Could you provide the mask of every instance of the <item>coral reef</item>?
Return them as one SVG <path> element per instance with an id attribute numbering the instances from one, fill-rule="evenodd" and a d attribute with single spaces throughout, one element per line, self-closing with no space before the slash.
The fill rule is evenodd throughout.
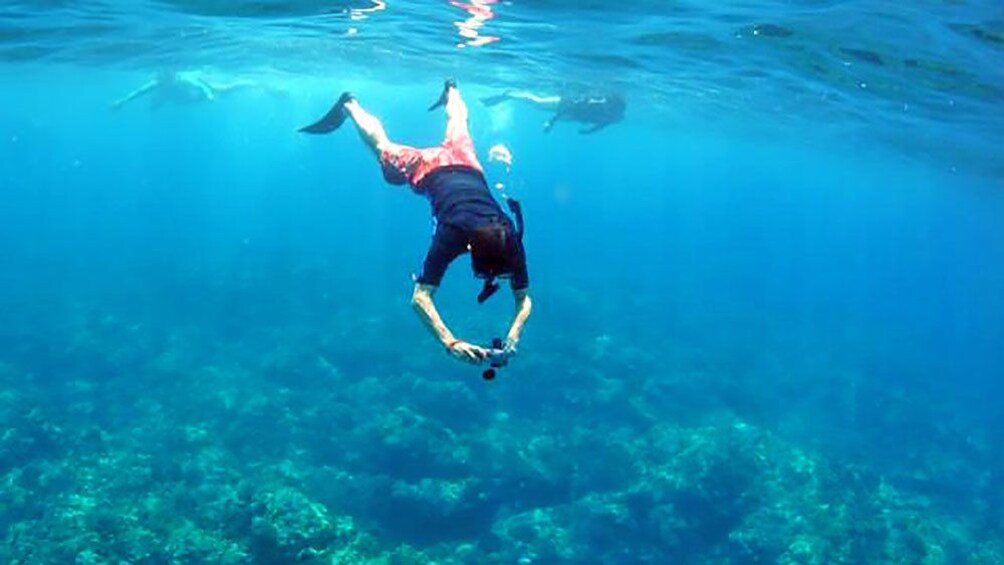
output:
<path id="1" fill-rule="evenodd" d="M 599 336 L 582 353 L 593 365 L 565 368 L 559 356 L 529 355 L 492 385 L 450 367 L 441 374 L 391 373 L 392 363 L 370 367 L 329 348 L 351 330 L 345 326 L 265 324 L 236 341 L 212 334 L 205 324 L 161 326 L 75 305 L 73 315 L 34 331 L 62 345 L 43 355 L 26 346 L 3 356 L 0 372 L 0 517 L 5 533 L 0 560 L 9 563 L 455 563 L 950 563 L 1004 562 L 1004 520 L 1000 512 L 1001 455 L 994 445 L 932 402 L 926 414 L 939 414 L 939 424 L 902 441 L 899 458 L 848 457 L 845 450 L 789 432 L 796 417 L 769 411 L 769 395 L 751 386 L 748 361 L 741 355 L 710 364 L 698 350 L 681 346 L 657 359 L 640 347 L 620 347 L 617 334 Z M 905 396 L 876 389 L 867 392 L 885 403 L 881 413 L 853 407 L 855 416 L 886 432 L 918 429 Z M 352 348 L 377 350 L 375 334 Z M 799 405 L 816 409 L 816 397 L 805 397 Z M 789 384 L 776 376 L 774 394 Z M 434 360 L 419 360 L 418 366 L 438 367 Z"/>

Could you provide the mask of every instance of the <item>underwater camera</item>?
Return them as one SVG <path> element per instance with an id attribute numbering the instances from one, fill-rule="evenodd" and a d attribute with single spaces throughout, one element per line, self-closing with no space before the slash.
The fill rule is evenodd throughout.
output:
<path id="1" fill-rule="evenodd" d="M 490 367 L 483 372 L 482 376 L 484 380 L 493 380 L 496 375 L 496 370 L 505 367 L 508 362 L 508 353 L 504 350 L 505 345 L 501 338 L 492 338 L 491 347 L 486 358 L 489 363 Z"/>

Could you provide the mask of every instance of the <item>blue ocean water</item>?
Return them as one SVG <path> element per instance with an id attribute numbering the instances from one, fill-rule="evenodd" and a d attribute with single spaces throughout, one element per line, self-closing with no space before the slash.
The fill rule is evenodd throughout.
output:
<path id="1" fill-rule="evenodd" d="M 996 2 L 691 2 L 463 2 L 146 0 L 139 2 L 5 1 L 0 14 L 0 487 L 0 562 L 21 563 L 1004 563 L 1004 467 L 1001 368 L 1004 364 L 1003 13 Z M 431 236 L 429 204 L 407 189 L 385 185 L 372 155 L 349 126 L 324 137 L 296 133 L 350 89 L 400 143 L 431 147 L 442 141 L 445 117 L 425 110 L 452 76 L 469 106 L 471 132 L 488 177 L 523 202 L 533 310 L 517 355 L 492 383 L 448 357 L 416 318 L 408 301 Z M 505 332 L 513 312 L 507 291 L 480 306 L 466 257 L 450 269 L 435 300 L 456 335 L 481 344 Z M 489 107 L 479 101 L 510 88 L 569 97 L 584 93 L 620 93 L 628 101 L 625 119 L 592 135 L 561 121 L 543 131 L 551 112 L 514 102 Z M 177 72 L 212 86 L 215 93 L 158 91 L 115 105 L 148 81 Z M 510 172 L 488 160 L 488 148 L 501 142 L 514 154 Z"/>

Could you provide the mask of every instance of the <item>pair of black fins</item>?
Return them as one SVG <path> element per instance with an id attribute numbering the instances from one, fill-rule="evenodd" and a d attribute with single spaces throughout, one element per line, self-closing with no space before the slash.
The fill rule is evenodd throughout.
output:
<path id="1" fill-rule="evenodd" d="M 583 123 L 592 126 L 579 131 L 583 134 L 590 134 L 623 120 L 626 107 L 626 102 L 623 96 L 616 94 L 604 95 L 584 95 L 567 97 L 562 96 L 554 115 L 545 124 L 544 131 L 549 132 L 557 121 L 566 121 Z M 499 95 L 488 97 L 481 100 L 483 104 L 490 107 L 513 99 L 509 94 L 504 93 Z"/>
<path id="2" fill-rule="evenodd" d="M 317 134 L 321 135 L 330 133 L 338 129 L 345 121 L 347 114 L 344 108 L 345 104 L 354 99 L 353 95 L 349 92 L 344 92 L 327 113 L 317 121 L 298 130 L 303 133 Z M 449 89 L 458 87 L 454 79 L 447 79 L 444 83 L 443 89 L 439 98 L 427 109 L 431 111 L 446 105 Z"/>

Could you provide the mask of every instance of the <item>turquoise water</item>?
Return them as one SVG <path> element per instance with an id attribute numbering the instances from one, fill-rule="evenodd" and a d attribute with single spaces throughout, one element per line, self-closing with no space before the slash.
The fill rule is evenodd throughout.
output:
<path id="1" fill-rule="evenodd" d="M 1004 194 L 1002 190 L 1004 13 L 996 3 L 770 2 L 717 4 L 650 2 L 180 2 L 6 2 L 0 9 L 0 523 L 0 562 L 26 563 L 1004 563 L 1004 459 L 1000 403 L 1004 342 Z M 394 140 L 421 146 L 440 143 L 445 118 L 427 110 L 447 76 L 455 76 L 470 107 L 471 130 L 488 177 L 524 202 L 533 311 L 517 356 L 491 383 L 447 356 L 411 311 L 412 274 L 420 267 L 430 236 L 428 204 L 408 190 L 385 186 L 372 156 L 350 130 L 319 137 L 297 134 L 347 88 L 383 120 Z M 487 107 L 478 101 L 508 87 L 554 94 L 618 91 L 628 102 L 625 120 L 586 137 L 570 122 L 542 131 L 549 112 L 516 103 Z M 467 258 L 459 258 L 435 298 L 453 332 L 479 344 L 505 331 L 513 306 L 505 292 L 479 307 Z M 169 70 L 233 88 L 202 101 L 197 93 L 151 94 L 115 107 L 128 93 Z M 511 172 L 488 160 L 488 148 L 502 142 L 514 153 Z"/>

